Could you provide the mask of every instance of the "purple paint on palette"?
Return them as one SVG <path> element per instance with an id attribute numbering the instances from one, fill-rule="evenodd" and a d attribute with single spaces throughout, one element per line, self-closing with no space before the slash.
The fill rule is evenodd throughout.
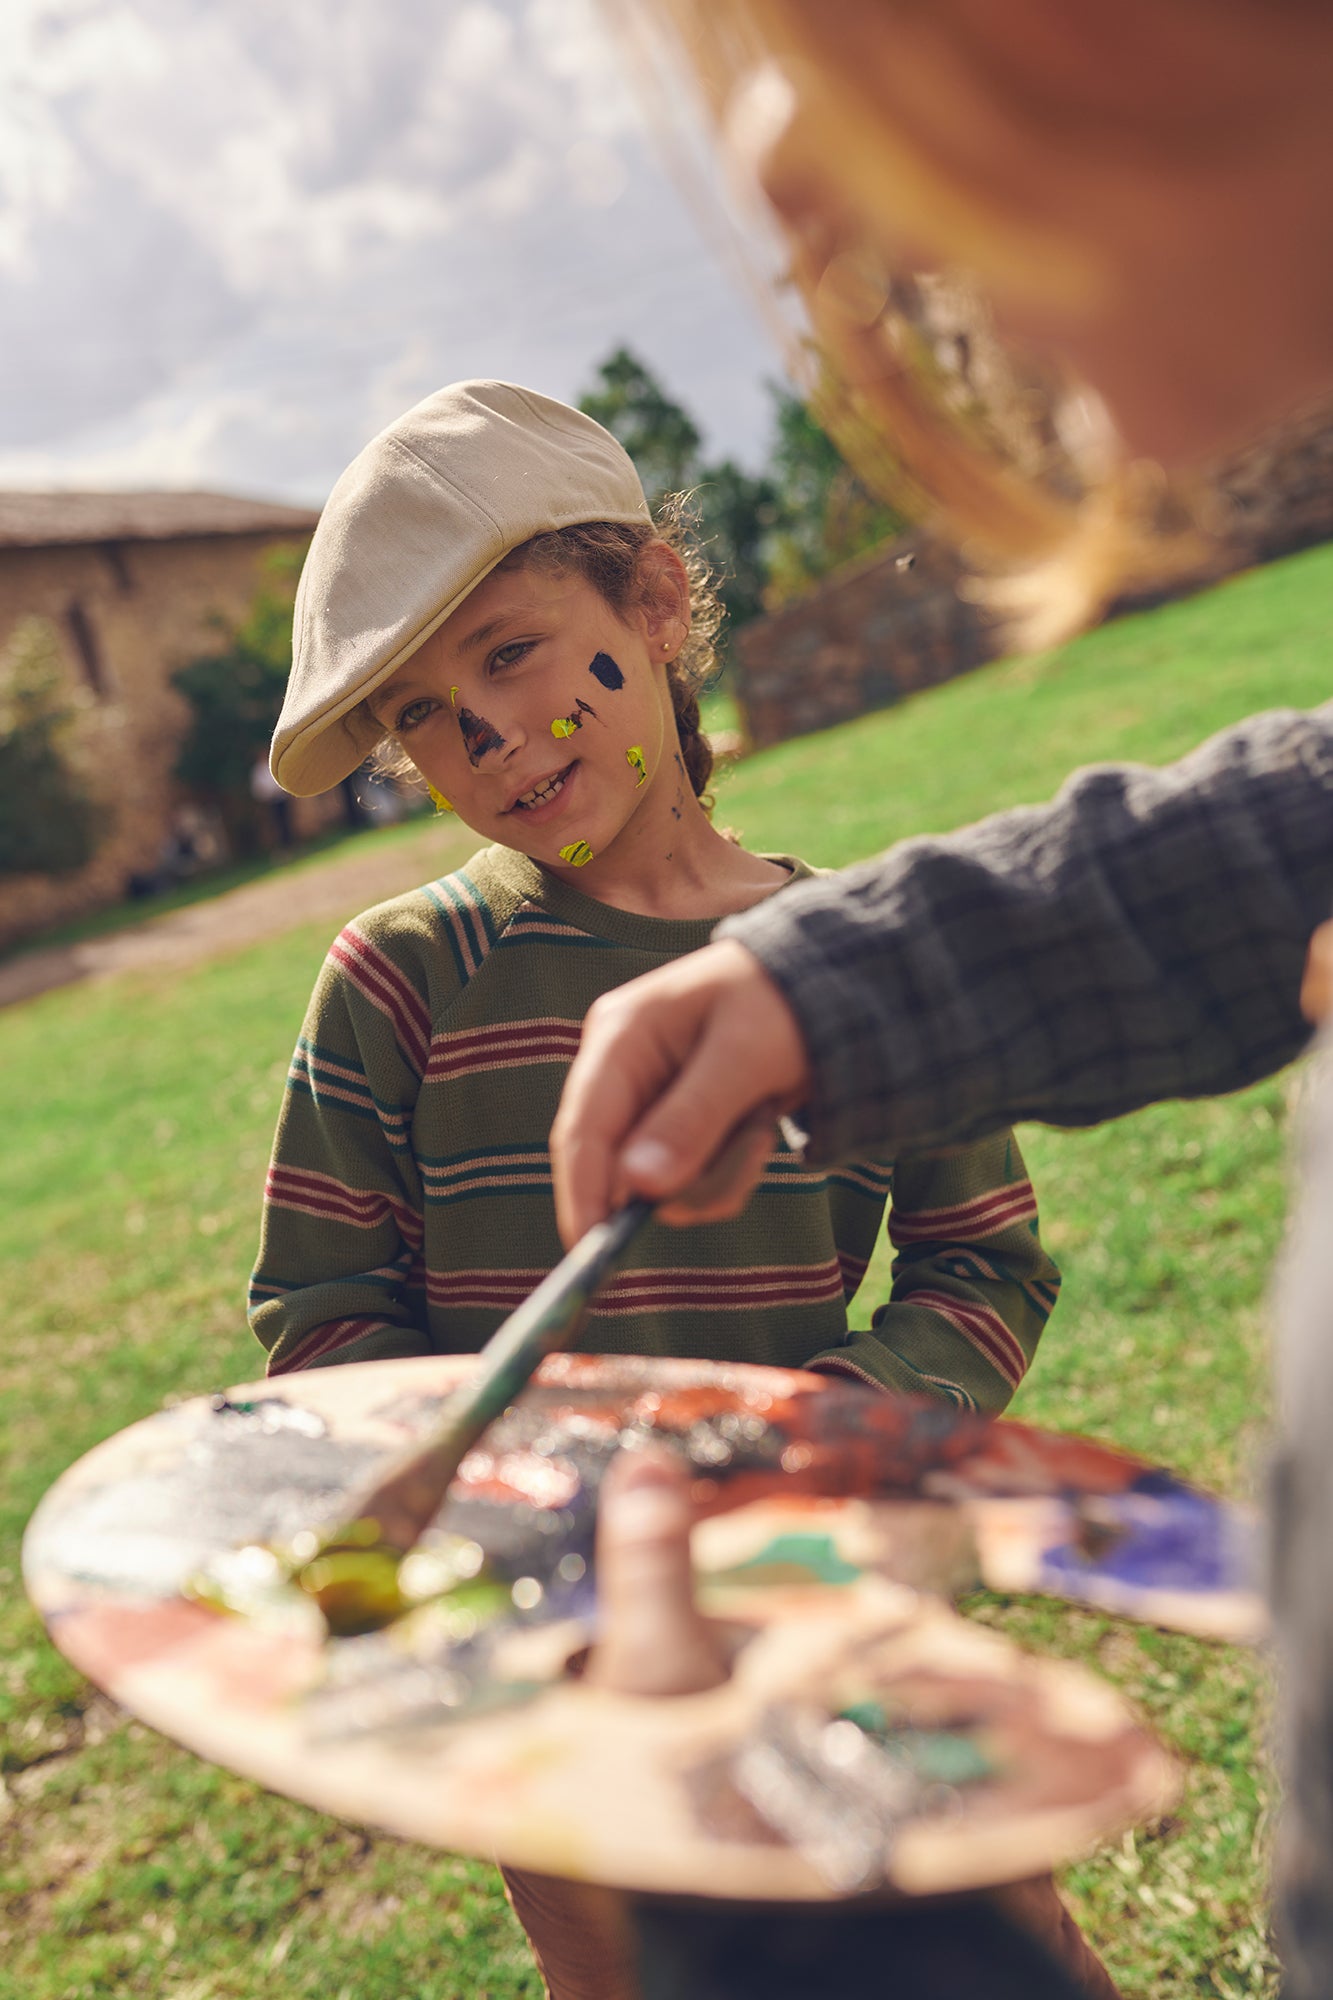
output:
<path id="1" fill-rule="evenodd" d="M 504 748 L 505 739 L 490 722 L 464 706 L 457 710 L 458 723 L 470 761 L 475 766 L 486 753 Z"/>
<path id="2" fill-rule="evenodd" d="M 590 664 L 589 670 L 595 679 L 610 691 L 618 691 L 624 687 L 624 673 L 611 656 L 604 652 L 599 652 Z"/>
<path id="3" fill-rule="evenodd" d="M 1137 1490 L 1086 1502 L 1076 1515 L 1069 1542 L 1043 1552 L 1043 1584 L 1077 1596 L 1080 1584 L 1099 1578 L 1142 1589 L 1190 1591 L 1246 1590 L 1253 1587 L 1252 1552 L 1238 1516 L 1222 1502 L 1177 1483 L 1165 1475 L 1150 1475 L 1135 1482 Z"/>

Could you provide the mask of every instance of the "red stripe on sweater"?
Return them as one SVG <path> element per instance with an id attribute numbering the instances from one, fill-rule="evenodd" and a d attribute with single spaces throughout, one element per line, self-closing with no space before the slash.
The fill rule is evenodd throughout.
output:
<path id="1" fill-rule="evenodd" d="M 387 1326 L 391 1323 L 372 1317 L 354 1317 L 331 1322 L 324 1322 L 311 1329 L 288 1355 L 271 1365 L 268 1373 L 275 1375 L 299 1371 L 318 1358 L 350 1344 L 371 1332 Z"/>
<path id="2" fill-rule="evenodd" d="M 356 1190 L 330 1176 L 278 1166 L 270 1167 L 266 1182 L 266 1199 L 273 1205 L 338 1219 L 359 1228 L 375 1227 L 391 1214 L 391 1203 L 382 1193 Z"/>
<path id="3" fill-rule="evenodd" d="M 345 972 L 357 990 L 392 1022 L 401 1048 L 418 1071 L 424 1066 L 429 1046 L 429 1016 L 424 1002 L 398 968 L 353 925 L 348 925 L 331 947 L 330 955 Z"/>
<path id="4" fill-rule="evenodd" d="M 926 1306 L 950 1322 L 1002 1374 L 1012 1387 L 1017 1387 L 1026 1371 L 1027 1358 L 1018 1340 L 1002 1318 L 991 1309 L 971 1301 L 962 1301 L 951 1294 L 922 1288 L 911 1292 L 903 1302 L 915 1306 Z"/>
<path id="5" fill-rule="evenodd" d="M 539 1063 L 571 1061 L 580 1044 L 581 1022 L 544 1018 L 440 1035 L 433 1039 L 425 1072 L 426 1080 L 438 1081 L 480 1071 Z"/>
<path id="6" fill-rule="evenodd" d="M 841 1300 L 843 1293 L 842 1271 L 836 1258 L 815 1266 L 760 1266 L 722 1271 L 710 1268 L 652 1269 L 623 1272 L 592 1306 L 593 1315 L 617 1315 L 654 1310 L 737 1310 Z M 427 1273 L 427 1290 L 430 1303 L 441 1307 L 510 1308 L 524 1300 L 546 1272 L 477 1269 Z"/>
<path id="7" fill-rule="evenodd" d="M 423 1221 L 407 1202 L 377 1190 L 357 1190 L 323 1173 L 274 1164 L 267 1174 L 265 1197 L 272 1205 L 360 1228 L 375 1228 L 391 1216 L 405 1240 L 414 1245 L 422 1241 Z"/>
<path id="8" fill-rule="evenodd" d="M 1035 1219 L 1037 1211 L 1034 1193 L 1030 1181 L 1026 1180 L 993 1190 L 951 1207 L 903 1212 L 891 1208 L 889 1219 L 889 1235 L 895 1246 L 930 1240 L 945 1241 L 996 1234 L 1015 1223 Z"/>

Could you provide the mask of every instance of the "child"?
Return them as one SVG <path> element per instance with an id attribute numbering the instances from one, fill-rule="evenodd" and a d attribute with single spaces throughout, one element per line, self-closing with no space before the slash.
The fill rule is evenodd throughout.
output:
<path id="1" fill-rule="evenodd" d="M 712 827 L 704 797 L 712 765 L 695 694 L 711 663 L 718 612 L 704 575 L 655 530 L 631 461 L 607 431 L 572 409 L 507 384 L 456 384 L 420 404 L 370 443 L 335 488 L 311 546 L 298 596 L 294 667 L 272 754 L 275 776 L 298 795 L 334 786 L 384 740 L 406 753 L 439 804 L 491 842 L 461 871 L 381 906 L 347 927 L 332 947 L 297 1046 L 270 1171 L 250 1315 L 274 1373 L 383 1356 L 476 1350 L 559 1257 L 546 1139 L 584 1013 L 601 992 L 706 943 L 714 923 L 811 874 L 799 860 L 751 855 Z M 1059 1276 L 1037 1241 L 1034 1198 L 1013 1138 L 1005 1133 L 944 1155 L 862 1161 L 816 1175 L 779 1147 L 743 1217 L 686 1230 L 649 1226 L 634 1257 L 593 1308 L 581 1344 L 589 1350 L 804 1365 L 985 1410 L 1003 1409 L 1024 1373 L 1056 1294 Z M 893 1296 L 857 1331 L 847 1317 L 892 1188 Z"/>
<path id="2" fill-rule="evenodd" d="M 370 443 L 334 490 L 314 538 L 297 602 L 294 668 L 272 751 L 275 777 L 297 794 L 328 789 L 384 744 L 410 761 L 437 801 L 490 842 L 464 869 L 366 913 L 337 938 L 319 981 L 292 1066 L 269 1178 L 250 1315 L 274 1373 L 385 1356 L 476 1350 L 559 1258 L 547 1134 L 588 1006 L 610 988 L 707 943 L 713 924 L 812 872 L 796 859 L 752 855 L 714 830 L 704 800 L 712 762 L 696 703 L 719 615 L 703 572 L 654 527 L 631 461 L 608 432 L 574 410 L 509 385 L 476 381 L 431 396 Z M 1004 1407 L 1025 1371 L 1055 1297 L 1059 1277 L 1037 1241 L 1034 1196 L 1012 1137 L 1006 1133 L 945 1155 L 856 1162 L 829 1174 L 808 1172 L 782 1147 L 771 1154 L 755 1197 L 741 1218 L 684 1230 L 649 1225 L 633 1259 L 594 1305 L 580 1343 L 586 1350 L 804 1365 L 989 1411 Z M 510 1888 L 556 1995 L 609 1998 L 633 1984 L 612 1933 L 593 1932 L 566 1885 L 510 1873 Z M 847 1317 L 892 1189 L 893 1296 L 857 1331 Z"/>

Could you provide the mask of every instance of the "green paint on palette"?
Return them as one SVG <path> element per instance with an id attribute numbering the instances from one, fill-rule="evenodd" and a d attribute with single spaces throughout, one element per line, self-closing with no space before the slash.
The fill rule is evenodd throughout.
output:
<path id="1" fill-rule="evenodd" d="M 826 1584 L 850 1583 L 858 1579 L 862 1571 L 841 1557 L 831 1536 L 811 1533 L 786 1533 L 776 1537 L 752 1557 L 729 1573 L 731 1577 L 756 1581 L 788 1581 L 793 1577 L 813 1579 Z M 755 1572 L 764 1572 L 761 1579 Z"/>
<path id="2" fill-rule="evenodd" d="M 894 1725 L 879 1702 L 872 1699 L 848 1705 L 839 1712 L 839 1719 L 850 1720 L 885 1753 L 904 1766 L 921 1782 L 957 1787 L 995 1776 L 996 1767 L 973 1738 L 950 1731 L 904 1729 Z"/>
<path id="3" fill-rule="evenodd" d="M 558 849 L 560 859 L 575 867 L 582 867 L 595 858 L 593 852 L 586 842 L 576 841 Z"/>

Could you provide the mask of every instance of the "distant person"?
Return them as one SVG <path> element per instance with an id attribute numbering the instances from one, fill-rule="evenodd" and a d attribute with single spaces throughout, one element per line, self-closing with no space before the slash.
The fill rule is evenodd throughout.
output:
<path id="1" fill-rule="evenodd" d="M 219 865 L 225 857 L 225 847 L 216 816 L 187 801 L 174 810 L 169 827 L 160 844 L 155 865 L 151 870 L 135 871 L 129 878 L 126 891 L 129 897 L 138 899 L 164 893 L 199 874 Z"/>
<path id="2" fill-rule="evenodd" d="M 783 898 L 812 872 L 797 859 L 754 855 L 716 831 L 707 804 L 712 755 L 700 728 L 697 689 L 710 668 L 718 611 L 704 573 L 652 520 L 632 463 L 612 435 L 577 411 L 506 383 L 469 382 L 428 397 L 370 443 L 334 489 L 306 560 L 291 681 L 272 749 L 277 779 L 299 794 L 327 790 L 385 741 L 426 780 L 434 800 L 489 842 L 462 870 L 367 913 L 333 944 L 299 1042 L 270 1169 L 250 1318 L 276 1372 L 391 1356 L 477 1350 L 560 1256 L 547 1149 L 549 1125 L 588 1004 L 598 995 L 705 942 L 718 918 Z M 866 1157 L 834 1176 L 809 1175 L 766 1126 L 755 1143 L 765 1193 L 745 1217 L 691 1237 L 651 1227 L 589 1321 L 583 1344 L 592 1351 L 803 1365 L 973 1408 L 1002 1409 L 1030 1362 L 1059 1282 L 1037 1236 L 1034 1194 L 1010 1133 L 939 1157 Z M 890 1299 L 855 1326 L 848 1311 L 876 1242 L 891 1185 L 899 1259 Z M 1052 1925 L 1065 1921 L 1053 1884 L 1041 1888 Z"/>
<path id="3" fill-rule="evenodd" d="M 252 766 L 250 776 L 251 797 L 261 806 L 268 821 L 274 844 L 281 852 L 290 849 L 294 843 L 291 798 L 273 776 L 266 756 L 261 753 Z"/>

